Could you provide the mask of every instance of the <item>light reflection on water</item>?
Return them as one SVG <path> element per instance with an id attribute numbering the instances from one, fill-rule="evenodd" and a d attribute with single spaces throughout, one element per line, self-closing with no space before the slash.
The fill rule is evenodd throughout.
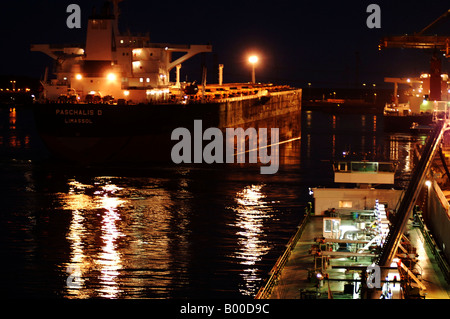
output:
<path id="1" fill-rule="evenodd" d="M 105 185 L 103 188 L 105 192 L 103 195 L 100 191 L 95 192 L 96 195 L 101 196 L 100 201 L 100 205 L 106 210 L 102 217 L 102 235 L 101 237 L 103 241 L 102 251 L 97 262 L 100 268 L 100 282 L 102 285 L 100 297 L 115 298 L 120 292 L 118 285 L 117 278 L 122 267 L 121 262 L 121 255 L 118 251 L 116 242 L 119 238 L 124 235 L 117 227 L 116 222 L 121 219 L 117 209 L 121 205 L 125 202 L 115 197 L 108 197 L 108 191 L 114 196 L 114 192 L 120 188 L 114 185 Z"/>
<path id="2" fill-rule="evenodd" d="M 3 183 L 0 187 L 9 199 L 2 207 L 1 221 L 4 231 L 0 234 L 7 244 L 2 249 L 2 257 L 14 261 L 5 285 L 17 296 L 61 296 L 69 298 L 140 298 L 237 297 L 254 295 L 295 229 L 301 215 L 304 198 L 299 198 L 308 188 L 329 180 L 327 171 L 331 154 L 339 154 L 351 145 L 353 150 L 382 150 L 391 158 L 405 162 L 401 169 L 403 173 L 412 172 L 414 165 L 413 139 L 407 135 L 405 138 L 382 134 L 382 123 L 375 117 L 355 115 L 350 116 L 342 115 L 331 116 L 317 112 L 305 113 L 303 140 L 290 144 L 283 144 L 280 151 L 282 158 L 299 162 L 300 143 L 302 146 L 302 161 L 299 169 L 284 171 L 282 164 L 277 175 L 263 177 L 244 168 L 231 171 L 211 170 L 169 169 L 136 176 L 122 175 L 116 171 L 110 176 L 94 172 L 68 173 L 65 168 L 40 166 L 29 160 L 41 154 L 35 150 L 39 138 L 28 131 L 29 126 L 20 109 L 16 114 L 8 109 L 0 111 L 0 170 Z M 73 286 L 65 284 L 71 275 L 76 279 Z M 365 131 L 355 125 L 365 123 Z"/>
<path id="3" fill-rule="evenodd" d="M 89 185 L 84 185 L 74 180 L 69 182 L 70 187 L 68 195 L 59 194 L 65 208 L 72 211 L 72 219 L 67 237 L 71 247 L 71 260 L 65 269 L 74 269 L 78 272 L 74 275 L 80 286 L 74 288 L 68 284 L 68 294 L 80 298 L 89 297 L 89 293 L 84 288 L 85 278 L 89 272 L 94 269 L 99 272 L 99 277 L 100 287 L 98 290 L 98 297 L 115 298 L 121 292 L 117 280 L 121 266 L 121 254 L 117 249 L 117 240 L 124 235 L 118 228 L 117 224 L 121 217 L 118 211 L 118 207 L 122 206 L 127 202 L 113 195 L 122 188 L 112 184 L 108 184 L 102 185 L 99 189 L 94 191 L 92 197 L 79 192 L 93 187 Z M 94 210 L 101 210 L 101 250 L 99 254 L 92 259 L 85 255 L 86 248 L 86 239 L 85 218 L 83 212 Z"/>
<path id="4" fill-rule="evenodd" d="M 153 185 L 143 188 L 123 188 L 113 183 L 115 178 L 97 177 L 91 185 L 72 180 L 68 182 L 69 189 L 67 193 L 59 193 L 57 200 L 65 211 L 71 211 L 72 217 L 66 238 L 70 244 L 70 261 L 61 265 L 60 270 L 68 276 L 72 273 L 75 277 L 75 282 L 80 284 L 79 288 L 67 284 L 66 293 L 68 298 L 88 298 L 92 297 L 109 298 L 144 297 L 148 296 L 153 297 L 147 290 L 156 290 L 155 294 L 165 293 L 174 285 L 180 285 L 184 283 L 169 283 L 178 275 L 173 272 L 184 271 L 183 266 L 172 272 L 171 261 L 171 244 L 177 244 L 180 251 L 179 257 L 183 257 L 183 251 L 186 250 L 187 241 L 184 237 L 188 232 L 177 233 L 177 239 L 175 243 L 169 238 L 172 204 L 169 194 L 162 188 Z M 182 229 L 187 223 L 183 221 L 177 226 Z"/>
<path id="5" fill-rule="evenodd" d="M 165 298 L 170 296 L 172 290 L 191 285 L 189 273 L 193 260 L 198 253 L 190 250 L 192 230 L 191 221 L 193 212 L 189 203 L 192 199 L 189 189 L 190 179 L 182 174 L 176 184 L 177 190 L 176 194 L 168 190 L 157 181 L 151 181 L 144 187 L 122 187 L 121 183 L 131 184 L 129 180 L 111 177 L 97 177 L 90 183 L 82 182 L 72 179 L 67 182 L 68 190 L 57 194 L 56 203 L 72 215 L 66 236 L 70 249 L 68 260 L 59 266 L 61 275 L 67 277 L 71 275 L 76 278 L 72 281 L 80 286 L 66 285 L 64 295 L 68 298 L 131 298 L 136 297 Z M 273 242 L 267 241 L 267 223 L 276 220 L 274 202 L 267 202 L 267 186 L 263 183 L 246 185 L 234 193 L 232 201 L 226 210 L 234 212 L 227 229 L 220 229 L 221 233 L 231 236 L 220 239 L 228 242 L 232 235 L 236 242 L 233 246 L 233 251 L 225 249 L 221 258 L 221 252 L 210 252 L 205 246 L 204 256 L 205 267 L 213 267 L 208 261 L 231 259 L 240 265 L 238 274 L 240 278 L 237 289 L 240 296 L 252 297 L 260 287 L 266 273 L 261 271 L 261 262 L 265 255 L 273 249 Z M 212 253 L 218 257 L 206 257 Z M 230 231 L 234 231 L 234 237 Z"/>
<path id="6" fill-rule="evenodd" d="M 241 264 L 246 266 L 241 275 L 244 279 L 244 283 L 240 288 L 240 292 L 244 295 L 249 296 L 253 296 L 258 289 L 262 279 L 256 263 L 261 260 L 264 255 L 271 249 L 264 237 L 264 222 L 268 219 L 274 217 L 270 212 L 270 208 L 264 200 L 266 196 L 262 192 L 263 184 L 259 185 L 252 185 L 245 188 L 241 191 L 237 193 L 235 199 L 238 205 L 234 208 L 236 212 L 236 221 L 234 225 L 240 230 L 237 232 L 238 238 L 238 244 L 235 256 Z"/>

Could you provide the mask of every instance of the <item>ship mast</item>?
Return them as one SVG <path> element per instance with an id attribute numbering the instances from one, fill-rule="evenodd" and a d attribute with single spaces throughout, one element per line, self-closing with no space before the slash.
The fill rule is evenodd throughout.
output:
<path id="1" fill-rule="evenodd" d="M 119 4 L 122 0 L 112 0 L 113 8 L 114 19 L 114 23 L 113 28 L 115 38 L 116 37 L 120 35 L 118 24 L 119 16 L 120 15 Z"/>

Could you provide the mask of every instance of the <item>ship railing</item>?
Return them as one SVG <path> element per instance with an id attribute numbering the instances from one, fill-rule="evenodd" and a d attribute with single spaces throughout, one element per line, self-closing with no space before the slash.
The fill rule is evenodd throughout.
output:
<path id="1" fill-rule="evenodd" d="M 396 222 L 389 232 L 381 252 L 376 262 L 377 265 L 382 266 L 389 265 L 395 255 L 402 235 L 409 217 L 410 212 L 412 211 L 418 197 L 426 175 L 431 165 L 432 160 L 436 153 L 442 137 L 445 130 L 448 129 L 446 121 L 439 122 L 430 136 L 423 150 L 421 157 L 401 202 L 400 202 L 396 217 Z"/>
<path id="2" fill-rule="evenodd" d="M 201 90 L 197 94 L 189 96 L 187 100 L 181 97 L 180 93 L 171 95 L 177 97 L 176 102 L 187 104 L 194 104 L 204 102 L 212 102 L 219 103 L 223 102 L 240 101 L 252 99 L 256 97 L 278 96 L 290 94 L 294 92 L 301 94 L 301 89 L 295 89 L 285 86 L 279 86 L 267 88 L 262 86 L 258 87 L 244 87 L 240 88 L 231 86 L 232 87 L 207 87 L 204 94 Z"/>
<path id="3" fill-rule="evenodd" d="M 262 97 L 279 96 L 283 95 L 292 94 L 293 90 L 285 91 L 274 91 L 263 89 L 261 90 L 255 90 L 248 92 L 241 92 L 243 93 L 235 92 L 213 92 L 213 94 L 209 93 L 210 94 L 205 94 L 205 97 L 212 99 L 218 102 L 234 101 L 238 101 L 252 99 L 256 97 Z"/>
<path id="4" fill-rule="evenodd" d="M 277 283 L 283 269 L 287 262 L 292 251 L 295 247 L 301 236 L 309 220 L 311 213 L 311 208 L 305 208 L 305 216 L 299 226 L 296 232 L 290 239 L 283 254 L 279 257 L 275 264 L 269 273 L 269 276 L 266 280 L 263 286 L 260 288 L 255 297 L 255 299 L 269 299 L 273 289 Z"/>
<path id="5" fill-rule="evenodd" d="M 415 211 L 414 221 L 418 223 L 418 226 L 427 244 L 435 258 L 443 274 L 446 281 L 450 284 L 450 265 L 443 253 L 438 247 L 438 246 L 426 225 L 425 225 L 421 211 Z"/>
<path id="6" fill-rule="evenodd" d="M 84 46 L 78 43 L 70 43 L 68 44 L 48 44 L 48 47 L 51 49 L 57 49 L 74 48 L 83 48 Z M 40 45 L 32 45 L 32 47 L 35 47 Z"/>

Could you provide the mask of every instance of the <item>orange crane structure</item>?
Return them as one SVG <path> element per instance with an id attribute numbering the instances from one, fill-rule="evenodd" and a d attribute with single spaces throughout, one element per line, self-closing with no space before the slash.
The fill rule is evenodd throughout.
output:
<path id="1" fill-rule="evenodd" d="M 433 50 L 433 55 L 430 62 L 430 93 L 429 98 L 430 100 L 439 101 L 441 100 L 441 84 L 442 80 L 441 75 L 441 61 L 439 52 L 443 52 L 443 54 L 446 58 L 450 58 L 450 35 L 445 36 L 433 35 L 423 35 L 439 22 L 450 16 L 450 9 L 443 14 L 419 32 L 412 35 L 393 36 L 385 37 L 382 39 L 379 45 L 379 50 L 386 48 L 394 48 L 417 49 Z"/>

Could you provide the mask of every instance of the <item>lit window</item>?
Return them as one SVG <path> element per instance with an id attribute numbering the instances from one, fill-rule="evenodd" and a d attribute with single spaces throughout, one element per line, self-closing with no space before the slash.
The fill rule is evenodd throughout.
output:
<path id="1" fill-rule="evenodd" d="M 142 78 L 140 78 L 140 82 L 143 83 L 144 81 L 144 79 Z"/>
<path id="2" fill-rule="evenodd" d="M 149 83 L 150 82 L 150 78 L 146 78 L 146 82 Z"/>
<path id="3" fill-rule="evenodd" d="M 332 227 L 331 229 L 332 225 L 331 220 L 325 220 L 325 223 L 324 232 L 330 232 L 332 231 Z"/>
<path id="4" fill-rule="evenodd" d="M 352 201 L 350 201 L 340 200 L 339 203 L 339 208 L 352 208 Z"/>

